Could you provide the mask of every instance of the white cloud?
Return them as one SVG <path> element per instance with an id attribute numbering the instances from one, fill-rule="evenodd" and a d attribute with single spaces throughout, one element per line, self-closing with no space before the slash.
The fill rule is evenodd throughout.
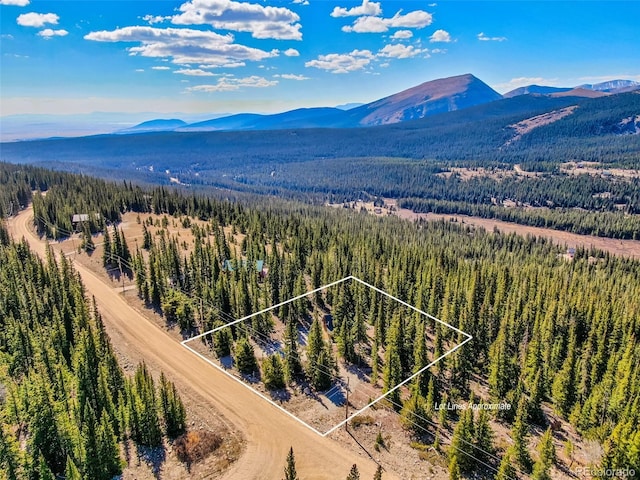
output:
<path id="1" fill-rule="evenodd" d="M 68 31 L 61 29 L 55 30 L 48 28 L 38 32 L 38 35 L 43 37 L 46 38 L 51 38 L 55 36 L 64 36 L 68 35 Z"/>
<path id="2" fill-rule="evenodd" d="M 199 65 L 199 68 L 207 69 L 220 68 L 235 68 L 247 66 L 245 62 L 227 62 L 229 63 L 219 64 L 205 64 Z M 261 66 L 259 66 L 259 68 L 264 68 Z"/>
<path id="3" fill-rule="evenodd" d="M 283 52 L 285 56 L 292 57 L 296 56 L 296 57 L 300 55 L 299 51 L 293 48 L 289 48 Z"/>
<path id="4" fill-rule="evenodd" d="M 484 32 L 480 32 L 477 36 L 478 40 L 483 41 L 496 41 L 500 42 L 505 41 L 508 39 L 505 37 L 489 37 L 484 34 Z"/>
<path id="5" fill-rule="evenodd" d="M 215 28 L 243 32 L 250 32 L 254 38 L 263 39 L 281 39 L 302 40 L 301 24 L 297 22 L 301 19 L 296 13 L 284 7 L 276 7 L 231 0 L 192 0 L 183 4 L 179 8 L 180 13 L 172 18 L 173 24 L 186 25 L 210 25 Z"/>
<path id="6" fill-rule="evenodd" d="M 172 18 L 171 16 L 162 16 L 146 15 L 140 19 L 144 20 L 143 21 L 147 22 L 151 25 L 158 23 L 161 23 Z"/>
<path id="7" fill-rule="evenodd" d="M 403 44 L 389 44 L 379 50 L 378 55 L 379 57 L 388 58 L 410 58 L 418 55 L 427 51 L 415 47 L 411 45 L 408 46 Z"/>
<path id="8" fill-rule="evenodd" d="M 305 75 L 289 74 L 277 74 L 273 76 L 276 78 L 280 78 L 284 79 L 301 81 L 305 80 L 309 80 L 309 77 L 303 76 Z"/>
<path id="9" fill-rule="evenodd" d="M 28 0 L 0 0 L 0 5 L 13 6 L 18 6 L 23 7 L 29 4 L 31 2 Z"/>
<path id="10" fill-rule="evenodd" d="M 17 21 L 18 25 L 31 27 L 40 28 L 48 24 L 58 24 L 59 16 L 53 13 L 49 13 L 45 14 L 30 12 L 31 13 L 22 14 L 17 17 Z"/>
<path id="11" fill-rule="evenodd" d="M 357 50 L 344 54 L 335 54 L 320 55 L 316 60 L 312 60 L 305 63 L 305 67 L 312 67 L 326 70 L 332 73 L 346 73 L 354 71 L 361 70 L 365 67 L 370 64 L 375 57 L 370 50 Z"/>
<path id="12" fill-rule="evenodd" d="M 140 73 L 144 72 L 146 70 L 142 69 L 136 69 L 135 72 Z"/>
<path id="13" fill-rule="evenodd" d="M 278 80 L 268 80 L 263 77 L 255 76 L 241 78 L 223 77 L 218 80 L 217 84 L 205 85 L 200 85 L 187 88 L 186 92 L 205 92 L 207 93 L 223 91 L 234 91 L 249 87 L 250 88 L 264 88 L 274 86 L 278 84 Z"/>
<path id="14" fill-rule="evenodd" d="M 212 72 L 200 69 L 188 69 L 184 68 L 186 69 L 180 69 L 173 72 L 175 74 L 181 74 L 191 76 L 215 76 Z"/>
<path id="15" fill-rule="evenodd" d="M 413 37 L 413 32 L 409 30 L 398 30 L 390 37 L 393 39 L 408 39 Z"/>
<path id="16" fill-rule="evenodd" d="M 170 70 L 170 67 L 166 66 L 154 66 L 153 65 L 152 70 L 162 70 L 162 71 L 166 70 Z"/>
<path id="17" fill-rule="evenodd" d="M 310 4 L 309 0 L 293 0 L 294 5 L 295 4 L 304 5 L 310 5 Z"/>
<path id="18" fill-rule="evenodd" d="M 116 29 L 112 31 L 98 31 L 87 34 L 84 39 L 103 42 L 139 42 L 140 46 L 131 47 L 127 50 L 133 55 L 155 58 L 171 58 L 174 64 L 205 64 L 210 68 L 244 65 L 244 61 L 258 61 L 274 56 L 274 52 L 268 52 L 255 48 L 233 43 L 234 37 L 230 34 L 223 35 L 210 31 L 204 31 L 189 29 L 166 28 L 164 29 L 147 26 L 133 26 Z"/>
<path id="19" fill-rule="evenodd" d="M 376 2 L 371 2 L 368 0 L 363 0 L 362 5 L 348 9 L 341 7 L 336 6 L 330 15 L 333 17 L 362 16 L 366 15 L 369 16 L 378 16 L 382 14 L 380 3 Z"/>
<path id="20" fill-rule="evenodd" d="M 346 25 L 342 27 L 342 31 L 346 32 L 367 33 L 380 33 L 388 31 L 389 28 L 384 19 L 379 17 L 368 16 L 364 16 L 356 19 L 352 25 Z"/>
<path id="21" fill-rule="evenodd" d="M 432 3 L 428 4 L 429 7 L 433 7 L 432 8 L 437 6 L 437 3 Z"/>
<path id="22" fill-rule="evenodd" d="M 434 32 L 430 37 L 430 42 L 432 43 L 439 42 L 443 43 L 447 43 L 451 42 L 451 38 L 449 33 L 445 30 L 439 29 Z"/>
<path id="23" fill-rule="evenodd" d="M 388 31 L 391 28 L 422 28 L 431 24 L 433 20 L 433 16 L 427 12 L 420 10 L 413 11 L 403 15 L 401 9 L 392 18 L 385 18 L 373 16 L 362 16 L 356 19 L 352 25 L 347 25 L 342 27 L 342 31 L 346 32 L 367 33 L 380 33 Z"/>

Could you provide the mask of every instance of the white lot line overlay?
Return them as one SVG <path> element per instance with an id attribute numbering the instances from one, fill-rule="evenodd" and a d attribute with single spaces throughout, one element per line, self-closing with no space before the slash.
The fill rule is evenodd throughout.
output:
<path id="1" fill-rule="evenodd" d="M 327 436 L 370 407 L 406 384 L 441 360 L 457 350 L 472 339 L 471 335 L 425 312 L 354 276 L 351 275 L 292 298 L 257 312 L 194 336 L 181 342 L 184 347 L 214 367 L 230 377 L 287 415 L 322 437 Z M 326 289 L 340 284 L 349 280 L 353 280 L 399 303 L 404 306 L 441 324 L 463 335 L 466 339 L 434 360 L 426 366 L 403 381 L 351 415 L 324 433 L 318 430 L 284 408 L 262 393 L 252 387 L 237 376 L 232 374 L 209 358 L 190 347 L 187 343 L 244 321 L 253 317 L 270 311 L 281 306 L 295 301 Z"/>

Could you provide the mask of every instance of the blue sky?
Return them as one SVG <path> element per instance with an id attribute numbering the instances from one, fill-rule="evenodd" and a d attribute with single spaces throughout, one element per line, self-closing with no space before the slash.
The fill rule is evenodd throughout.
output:
<path id="1" fill-rule="evenodd" d="M 432 79 L 471 72 L 502 93 L 516 87 L 530 83 L 569 86 L 615 78 L 640 80 L 639 2 L 557 1 L 402 1 L 290 0 L 286 1 L 236 0 L 144 1 L 0 0 L 0 73 L 1 115 L 36 113 L 69 114 L 97 112 L 176 112 L 195 113 L 274 112 L 294 108 L 371 101 Z"/>

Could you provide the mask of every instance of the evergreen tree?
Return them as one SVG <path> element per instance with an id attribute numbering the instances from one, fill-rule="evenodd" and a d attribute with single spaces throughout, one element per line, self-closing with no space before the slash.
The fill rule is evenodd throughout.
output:
<path id="1" fill-rule="evenodd" d="M 109 419 L 105 413 L 102 414 L 97 433 L 97 450 L 100 463 L 101 478 L 108 480 L 121 473 L 120 458 L 120 452 L 116 437 Z"/>
<path id="2" fill-rule="evenodd" d="M 356 359 L 356 355 L 354 343 L 354 338 L 352 334 L 352 331 L 347 321 L 343 321 L 340 325 L 338 333 L 338 353 L 345 361 L 350 362 L 354 362 Z"/>
<path id="3" fill-rule="evenodd" d="M 556 456 L 551 429 L 549 428 L 542 437 L 538 448 L 539 458 L 535 463 L 533 467 L 532 479 L 537 480 L 550 480 L 549 470 L 555 461 Z"/>
<path id="4" fill-rule="evenodd" d="M 169 438 L 175 438 L 186 431 L 186 411 L 183 403 L 177 393 L 175 385 L 166 379 L 164 373 L 161 373 L 160 380 L 159 392 L 161 411 L 166 433 Z"/>
<path id="5" fill-rule="evenodd" d="M 298 337 L 297 322 L 294 320 L 288 320 L 285 325 L 284 342 L 285 368 L 286 378 L 289 383 L 303 372 L 302 366 L 298 349 Z"/>
<path id="6" fill-rule="evenodd" d="M 230 328 L 226 327 L 218 330 L 214 333 L 214 340 L 213 344 L 215 353 L 218 358 L 229 356 L 231 353 L 231 348 L 233 340 Z M 220 326 L 220 323 L 217 325 Z"/>
<path id="7" fill-rule="evenodd" d="M 65 480 L 83 480 L 82 476 L 76 465 L 71 457 L 67 456 L 65 474 Z"/>
<path id="8" fill-rule="evenodd" d="M 516 471 L 514 465 L 514 457 L 513 450 L 510 448 L 502 458 L 496 475 L 495 480 L 514 480 L 516 477 Z"/>
<path id="9" fill-rule="evenodd" d="M 254 351 L 254 348 L 246 338 L 241 338 L 236 342 L 235 349 L 235 362 L 239 372 L 246 375 L 252 374 L 258 371 L 258 366 Z"/>
<path id="10" fill-rule="evenodd" d="M 37 480 L 55 480 L 55 476 L 47 465 L 42 456 L 39 456 L 39 460 L 38 471 L 39 479 Z"/>
<path id="11" fill-rule="evenodd" d="M 276 353 L 265 358 L 262 363 L 262 375 L 264 384 L 267 389 L 281 389 L 285 387 L 285 372 L 283 364 L 279 354 Z"/>
<path id="12" fill-rule="evenodd" d="M 470 472 L 476 467 L 474 457 L 468 455 L 460 454 L 460 452 L 469 452 L 472 448 L 474 437 L 473 410 L 467 408 L 462 414 L 460 419 L 454 431 L 449 450 L 449 454 L 450 462 L 455 461 L 461 472 Z"/>
<path id="13" fill-rule="evenodd" d="M 315 316 L 311 325 L 308 336 L 307 347 L 307 358 L 310 364 L 314 364 L 317 360 L 320 354 L 325 347 L 321 326 L 317 316 Z"/>
<path id="14" fill-rule="evenodd" d="M 403 426 L 417 436 L 424 435 L 427 431 L 428 423 L 426 417 L 425 419 L 426 414 L 424 406 L 424 401 L 418 392 L 414 391 L 410 398 L 405 402 L 400 413 Z"/>
<path id="15" fill-rule="evenodd" d="M 385 391 L 390 390 L 396 386 L 402 381 L 403 373 L 401 354 L 402 350 L 402 337 L 399 318 L 396 317 L 388 333 L 388 342 L 385 354 L 385 362 L 383 374 L 384 385 Z M 398 388 L 389 395 L 389 398 L 396 407 L 400 404 L 400 393 Z"/>
<path id="16" fill-rule="evenodd" d="M 105 226 L 103 237 L 103 253 L 102 258 L 104 268 L 109 267 L 112 262 L 112 248 L 111 237 L 109 233 L 109 229 Z"/>
<path id="17" fill-rule="evenodd" d="M 474 433 L 474 439 L 473 443 L 476 448 L 475 451 L 475 456 L 481 461 L 486 463 L 490 461 L 494 451 L 493 442 L 494 434 L 489 423 L 489 416 L 486 410 L 480 410 L 475 426 Z"/>
<path id="18" fill-rule="evenodd" d="M 151 234 L 147 228 L 145 224 L 143 224 L 143 243 L 142 248 L 146 250 L 150 249 L 152 245 L 152 238 Z"/>
<path id="19" fill-rule="evenodd" d="M 353 464 L 350 471 L 348 477 L 347 475 L 346 480 L 360 480 L 360 476 L 359 471 L 356 464 Z"/>
<path id="20" fill-rule="evenodd" d="M 284 468 L 285 475 L 284 480 L 300 480 L 296 472 L 295 459 L 294 455 L 293 448 L 291 447 L 287 456 L 285 470 Z"/>
<path id="21" fill-rule="evenodd" d="M 0 426 L 0 468 L 4 470 L 7 480 L 17 480 L 19 473 L 18 447 L 13 437 L 5 431 L 4 422 Z"/>
<path id="22" fill-rule="evenodd" d="M 448 469 L 449 469 L 449 480 L 460 480 L 461 476 L 460 469 L 458 461 L 458 456 L 459 455 L 455 454 L 451 456 Z"/>
<path id="23" fill-rule="evenodd" d="M 334 368 L 333 360 L 326 348 L 323 348 L 320 353 L 316 362 L 315 366 L 311 367 L 313 372 L 310 376 L 311 382 L 315 389 L 320 391 L 328 389 L 332 383 L 332 371 Z"/>
<path id="24" fill-rule="evenodd" d="M 513 447 L 513 456 L 520 466 L 525 472 L 531 472 L 531 458 L 529 454 L 527 442 L 527 433 L 528 427 L 525 420 L 528 410 L 528 405 L 527 400 L 523 397 L 519 403 L 517 409 L 516 418 L 511 432 L 511 436 L 514 442 Z"/>
<path id="25" fill-rule="evenodd" d="M 161 430 L 158 416 L 157 401 L 154 381 L 145 364 L 143 363 L 138 365 L 130 392 L 130 418 L 132 434 L 133 438 L 139 443 L 149 446 L 157 446 L 161 444 L 162 440 Z"/>
<path id="26" fill-rule="evenodd" d="M 373 480 L 382 480 L 382 476 L 383 472 L 381 465 L 378 464 Z"/>

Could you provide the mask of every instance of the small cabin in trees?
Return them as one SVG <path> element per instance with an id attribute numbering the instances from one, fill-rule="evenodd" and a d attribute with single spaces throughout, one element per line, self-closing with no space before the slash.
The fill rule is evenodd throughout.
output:
<path id="1" fill-rule="evenodd" d="M 74 214 L 72 217 L 72 223 L 75 233 L 82 231 L 83 224 L 89 222 L 91 215 L 86 213 L 84 214 Z M 93 213 L 93 219 L 98 220 L 100 216 L 98 213 Z"/>
<path id="2" fill-rule="evenodd" d="M 246 259 L 241 260 L 240 264 L 237 260 L 227 260 L 229 259 L 223 261 L 223 271 L 228 272 L 234 272 L 239 263 L 240 268 L 246 269 L 248 263 Z M 264 265 L 264 260 L 256 260 L 254 263 L 255 271 L 257 272 L 259 279 L 265 279 L 267 271 Z"/>

